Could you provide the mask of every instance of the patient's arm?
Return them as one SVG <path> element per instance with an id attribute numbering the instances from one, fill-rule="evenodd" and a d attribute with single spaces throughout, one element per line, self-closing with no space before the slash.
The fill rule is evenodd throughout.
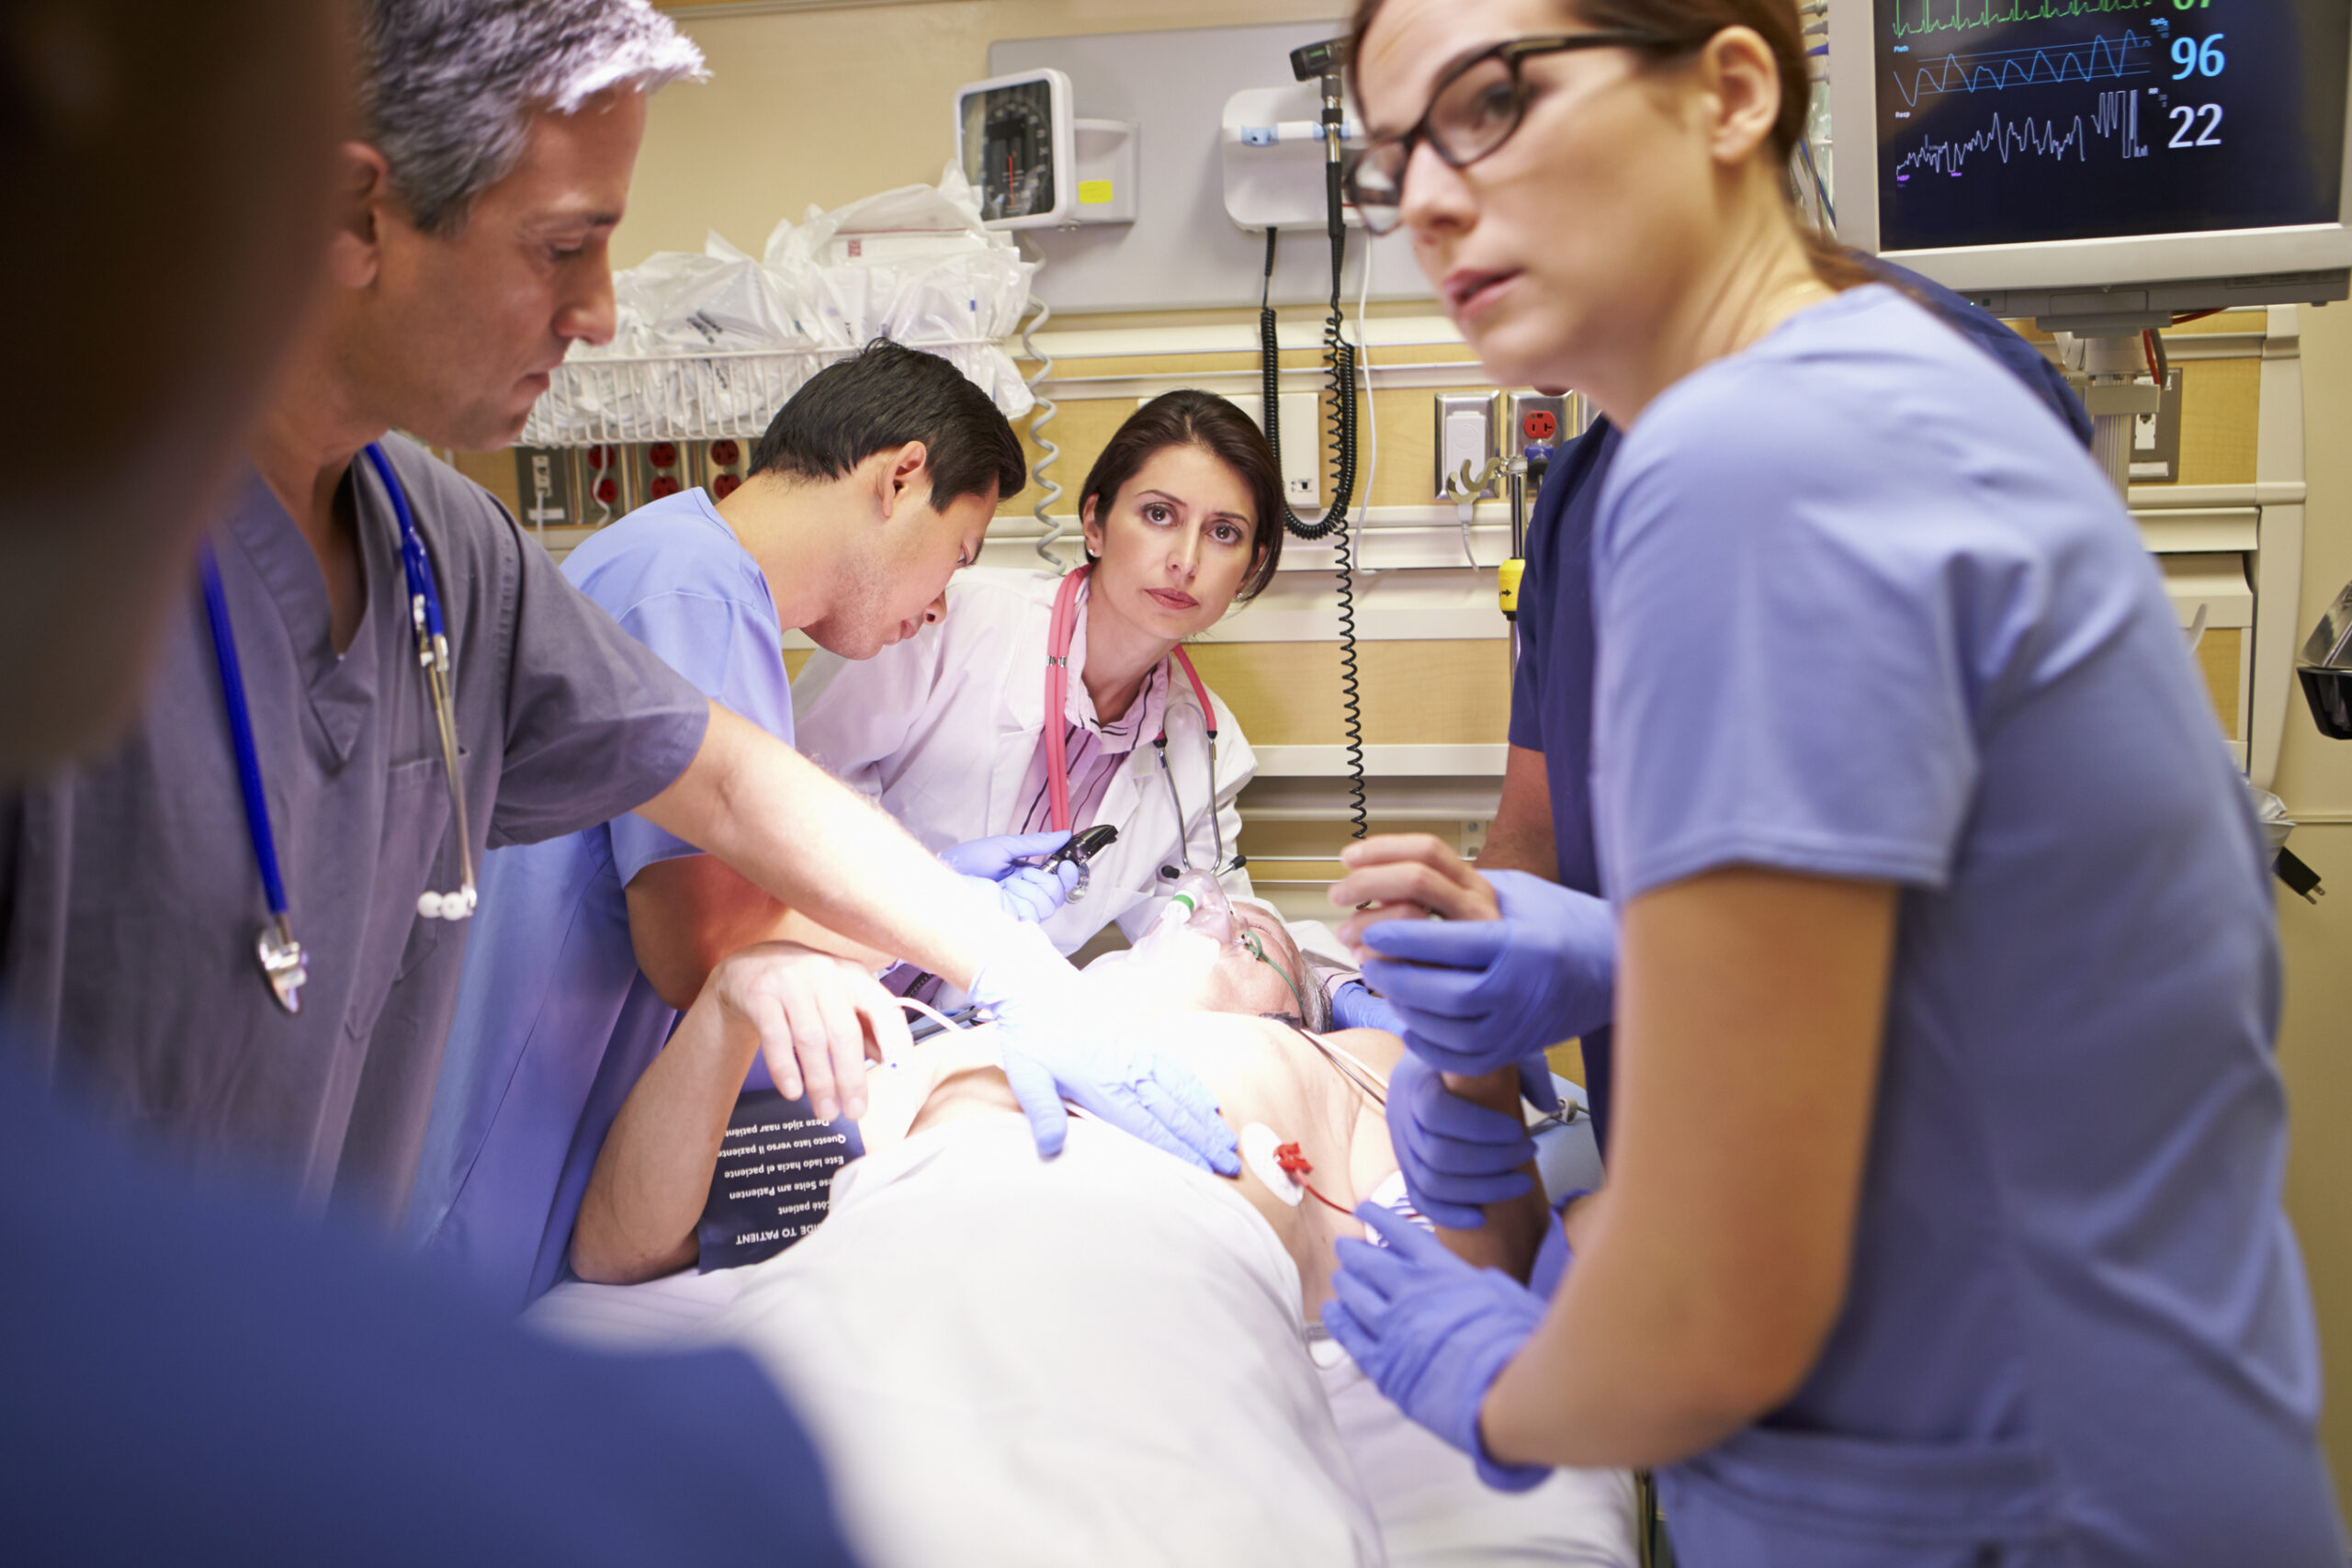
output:
<path id="1" fill-rule="evenodd" d="M 599 1152 L 571 1242 L 573 1270 L 591 1282 L 627 1283 L 672 1271 L 695 1258 L 695 1234 L 733 1104 L 754 1059 L 765 1044 L 772 1065 L 783 1056 L 780 1084 L 793 1066 L 793 1031 L 819 1027 L 835 1038 L 850 1038 L 861 1025 L 869 1043 L 885 1035 L 902 1043 L 906 1032 L 895 1002 L 854 962 L 781 942 L 747 949 L 722 961 L 664 1047 L 630 1093 Z M 840 1099 L 855 1113 L 866 1106 L 867 1082 L 859 1064 L 854 1081 L 840 1085 Z M 834 1085 L 816 1082 L 812 1073 L 808 1090 L 820 1103 L 833 1098 Z"/>
<path id="2" fill-rule="evenodd" d="M 1547 1226 L 1555 1223 L 1539 1173 L 1532 1160 L 1522 1168 L 1533 1184 L 1521 1198 L 1484 1206 L 1485 1224 L 1476 1229 L 1458 1230 L 1440 1226 L 1436 1234 L 1450 1250 L 1472 1264 L 1498 1269 L 1525 1282 Z M 1442 1075 L 1445 1088 L 1455 1095 L 1517 1120 L 1521 1115 L 1521 1088 L 1516 1066 L 1480 1076 Z"/>

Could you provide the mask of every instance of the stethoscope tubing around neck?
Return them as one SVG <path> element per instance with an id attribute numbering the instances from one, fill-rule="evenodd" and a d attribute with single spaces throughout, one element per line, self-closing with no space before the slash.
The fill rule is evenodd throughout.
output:
<path id="1" fill-rule="evenodd" d="M 256 945 L 265 978 L 288 1013 L 300 1014 L 300 989 L 307 981 L 306 956 L 293 932 L 290 910 L 270 818 L 260 759 L 217 555 L 209 540 L 200 547 L 198 573 L 228 719 L 246 824 L 270 919 Z M 396 517 L 410 612 L 451 799 L 463 873 L 461 887 L 452 894 L 427 892 L 419 898 L 418 912 L 424 918 L 464 919 L 478 902 L 454 716 L 451 662 L 436 581 L 405 493 L 379 444 L 370 443 L 363 452 L 387 491 Z"/>
<path id="2" fill-rule="evenodd" d="M 1080 592 L 1092 569 L 1083 565 L 1066 575 L 1058 587 L 1050 617 L 1045 687 L 1045 725 L 1066 725 L 1069 656 L 1075 637 Z M 1216 839 L 1216 863 L 1213 874 L 1223 875 L 1227 870 L 1221 822 L 1217 820 L 1216 755 L 1217 722 L 1208 691 L 1181 643 L 1169 654 L 1185 676 L 1196 698 L 1204 723 L 1209 785 L 1208 808 Z M 1074 827 L 1065 745 L 1046 744 L 1049 824 L 1055 831 L 1069 831 Z M 1167 759 L 1167 728 L 1165 709 L 1154 744 L 1174 811 L 1180 844 L 1188 844 L 1183 810 Z"/>
<path id="3" fill-rule="evenodd" d="M 288 912 L 288 902 L 269 821 L 257 750 L 219 563 L 209 538 L 199 546 L 199 572 L 212 644 L 220 674 L 237 768 L 243 809 L 269 915 L 282 923 Z"/>

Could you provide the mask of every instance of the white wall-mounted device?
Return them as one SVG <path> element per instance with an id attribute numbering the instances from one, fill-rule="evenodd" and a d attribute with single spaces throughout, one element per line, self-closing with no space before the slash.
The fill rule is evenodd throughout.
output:
<path id="1" fill-rule="evenodd" d="M 1322 231 L 1327 224 L 1326 163 L 1318 84 L 1309 80 L 1280 87 L 1250 89 L 1233 94 L 1226 101 L 1222 116 L 1219 157 L 1225 208 L 1237 227 L 1255 232 L 1268 229 Z M 1343 129 L 1343 142 L 1361 140 L 1362 125 L 1351 117 Z M 1362 224 L 1351 206 L 1344 213 L 1351 229 Z"/>
<path id="2" fill-rule="evenodd" d="M 1076 118 L 1071 78 L 1059 69 L 1037 68 L 968 84 L 957 90 L 955 109 L 958 164 L 977 192 L 987 228 L 1007 230 L 1133 221 L 1136 215 L 1136 128 L 1132 123 Z"/>

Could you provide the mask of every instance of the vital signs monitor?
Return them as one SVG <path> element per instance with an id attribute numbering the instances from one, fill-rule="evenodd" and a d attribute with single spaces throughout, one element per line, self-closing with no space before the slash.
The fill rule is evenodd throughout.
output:
<path id="1" fill-rule="evenodd" d="M 1840 236 L 2015 315 L 2118 314 L 2344 297 L 2352 241 L 2346 223 L 2346 66 L 2352 63 L 2352 9 L 2341 0 L 1838 0 L 1830 6 L 1835 187 Z"/>

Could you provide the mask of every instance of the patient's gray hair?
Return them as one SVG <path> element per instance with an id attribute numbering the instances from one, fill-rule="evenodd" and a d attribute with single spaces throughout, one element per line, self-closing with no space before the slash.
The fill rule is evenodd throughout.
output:
<path id="1" fill-rule="evenodd" d="M 360 32 L 364 133 L 390 164 L 391 186 L 419 230 L 443 237 L 462 227 L 473 198 L 514 169 L 525 151 L 531 117 L 539 112 L 573 113 L 597 93 L 626 84 L 648 93 L 674 79 L 707 75 L 700 50 L 645 0 L 367 0 Z"/>

